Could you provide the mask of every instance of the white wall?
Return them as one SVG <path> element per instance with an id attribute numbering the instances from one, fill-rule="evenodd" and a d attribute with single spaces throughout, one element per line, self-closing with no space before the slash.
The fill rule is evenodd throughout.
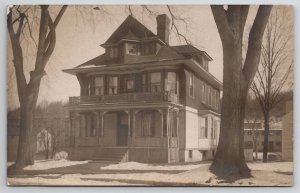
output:
<path id="1" fill-rule="evenodd" d="M 188 107 L 186 107 L 186 144 L 186 149 L 193 148 L 198 148 L 198 135 L 199 137 L 198 130 L 198 111 L 195 109 Z"/>
<path id="2" fill-rule="evenodd" d="M 194 150 L 196 149 L 193 150 L 185 150 L 185 162 L 191 162 L 202 161 L 203 159 L 202 153 L 198 150 Z M 191 151 L 192 151 L 192 157 L 189 156 L 190 152 Z"/>

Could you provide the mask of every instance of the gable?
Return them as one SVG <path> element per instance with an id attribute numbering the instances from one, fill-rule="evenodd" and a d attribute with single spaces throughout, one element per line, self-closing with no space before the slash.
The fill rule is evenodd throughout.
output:
<path id="1" fill-rule="evenodd" d="M 127 36 L 131 37 L 130 38 L 131 40 L 132 36 L 134 39 L 141 39 L 145 38 L 156 37 L 156 35 L 147 28 L 136 19 L 133 16 L 129 15 L 124 21 L 113 33 L 104 44 L 112 44 L 116 43 L 120 40 L 124 38 L 128 38 Z"/>

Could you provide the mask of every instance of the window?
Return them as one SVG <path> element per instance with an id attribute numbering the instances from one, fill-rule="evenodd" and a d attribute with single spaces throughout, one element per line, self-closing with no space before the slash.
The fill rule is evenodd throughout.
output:
<path id="1" fill-rule="evenodd" d="M 250 136 L 253 134 L 251 133 L 253 132 L 249 131 L 246 133 Z"/>
<path id="2" fill-rule="evenodd" d="M 192 158 L 193 156 L 193 150 L 189 150 L 189 158 Z"/>
<path id="3" fill-rule="evenodd" d="M 189 81 L 189 95 L 193 97 L 194 95 L 194 78 L 192 74 L 190 74 Z"/>
<path id="4" fill-rule="evenodd" d="M 205 84 L 206 83 L 202 82 L 202 102 L 205 103 L 206 101 L 206 89 Z"/>
<path id="5" fill-rule="evenodd" d="M 220 94 L 218 90 L 216 90 L 216 109 L 220 109 Z"/>
<path id="6" fill-rule="evenodd" d="M 200 117 L 200 126 L 199 130 L 200 128 L 199 134 L 199 138 L 207 138 L 208 136 L 208 119 L 207 117 L 203 118 L 205 117 Z"/>
<path id="7" fill-rule="evenodd" d="M 281 142 L 276 142 L 277 147 L 278 146 L 281 146 Z"/>
<path id="8" fill-rule="evenodd" d="M 117 58 L 118 56 L 118 48 L 116 47 L 111 47 L 113 48 L 109 48 L 109 57 L 112 58 Z"/>
<path id="9" fill-rule="evenodd" d="M 210 87 L 208 87 L 208 103 L 211 107 L 212 103 L 212 88 Z"/>
<path id="10" fill-rule="evenodd" d="M 96 117 L 92 115 L 94 114 L 89 113 L 85 115 L 85 136 L 88 137 L 92 137 L 96 136 L 96 129 L 95 125 L 97 125 L 93 123 L 95 123 L 95 119 Z"/>
<path id="11" fill-rule="evenodd" d="M 103 95 L 104 93 L 104 81 L 103 77 L 95 77 L 94 82 L 94 91 L 95 95 Z"/>
<path id="12" fill-rule="evenodd" d="M 170 91 L 169 92 L 177 94 L 177 80 L 176 73 L 174 72 L 167 72 L 167 78 L 166 91 Z"/>
<path id="13" fill-rule="evenodd" d="M 151 73 L 151 92 L 161 92 L 161 73 L 159 72 L 155 72 L 157 73 Z"/>
<path id="14" fill-rule="evenodd" d="M 118 77 L 114 76 L 115 77 L 109 77 L 108 80 L 108 93 L 111 94 L 117 94 L 118 92 Z"/>
<path id="15" fill-rule="evenodd" d="M 135 83 L 133 78 L 129 79 L 127 79 L 126 82 L 126 90 L 129 91 L 135 90 L 134 89 Z"/>
<path id="16" fill-rule="evenodd" d="M 214 139 L 214 131 L 215 133 L 214 128 L 214 120 L 212 116 L 211 118 L 211 139 Z"/>
<path id="17" fill-rule="evenodd" d="M 126 53 L 130 55 L 140 55 L 139 45 L 137 44 L 127 44 L 127 52 Z"/>
<path id="18" fill-rule="evenodd" d="M 146 92 L 147 90 L 147 78 L 146 74 L 143 74 L 142 77 L 142 92 Z"/>
<path id="19" fill-rule="evenodd" d="M 142 111 L 141 114 L 141 118 L 142 124 L 141 122 L 142 133 L 141 133 L 143 137 L 151 137 L 155 135 L 155 112 L 153 111 Z"/>
<path id="20" fill-rule="evenodd" d="M 208 85 L 206 85 L 206 104 L 209 104 L 209 97 L 210 93 L 209 89 L 210 89 Z"/>

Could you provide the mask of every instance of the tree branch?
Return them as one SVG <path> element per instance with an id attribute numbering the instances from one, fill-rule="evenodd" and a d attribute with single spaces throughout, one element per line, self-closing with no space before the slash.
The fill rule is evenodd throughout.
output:
<path id="1" fill-rule="evenodd" d="M 226 42 L 231 41 L 235 38 L 233 38 L 233 34 L 230 28 L 230 26 L 228 22 L 226 12 L 222 5 L 211 5 L 211 9 L 214 17 L 215 23 L 216 21 L 217 28 L 219 32 L 220 36 L 222 40 L 222 42 Z"/>
<path id="2" fill-rule="evenodd" d="M 246 90 L 248 90 L 252 82 L 259 64 L 260 58 L 262 41 L 265 28 L 267 24 L 268 20 L 272 7 L 271 5 L 260 5 L 252 27 L 250 31 L 249 37 L 248 46 L 246 57 L 243 69 L 243 73 L 244 77 Z"/>

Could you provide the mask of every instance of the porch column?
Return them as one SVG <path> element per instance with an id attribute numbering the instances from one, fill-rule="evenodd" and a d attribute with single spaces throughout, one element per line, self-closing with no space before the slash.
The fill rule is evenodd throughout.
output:
<path id="1" fill-rule="evenodd" d="M 80 114 L 77 112 L 72 112 L 74 113 L 70 113 L 70 119 L 71 117 L 70 121 L 71 125 L 70 123 L 71 128 L 70 139 L 70 143 L 72 147 L 77 146 L 77 144 L 76 140 L 79 134 L 80 124 Z"/>
<path id="2" fill-rule="evenodd" d="M 135 130 L 135 116 L 136 110 L 130 110 L 129 117 L 129 123 L 131 123 L 127 126 L 129 126 L 130 134 L 130 146 L 134 146 Z"/>
<path id="3" fill-rule="evenodd" d="M 80 113 L 80 121 L 79 136 L 81 137 L 85 136 L 85 131 L 86 125 L 85 114 L 84 113 Z"/>
<path id="4" fill-rule="evenodd" d="M 70 112 L 69 111 L 69 115 L 70 119 L 69 118 L 70 124 L 70 146 L 73 147 L 75 146 L 75 119 L 76 121 L 74 113 Z"/>
<path id="5" fill-rule="evenodd" d="M 99 144 L 103 144 L 101 145 L 104 146 L 104 117 L 106 112 L 104 111 L 100 111 L 99 114 L 99 137 L 98 135 Z"/>
<path id="6" fill-rule="evenodd" d="M 168 137 L 169 135 L 169 108 L 165 109 L 163 111 L 163 135 L 164 137 Z"/>

